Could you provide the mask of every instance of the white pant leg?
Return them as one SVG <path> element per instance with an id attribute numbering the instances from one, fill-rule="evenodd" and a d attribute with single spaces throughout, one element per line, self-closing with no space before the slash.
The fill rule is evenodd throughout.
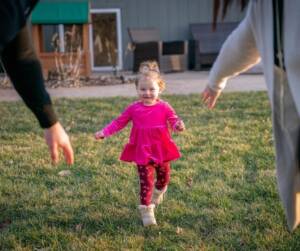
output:
<path id="1" fill-rule="evenodd" d="M 273 128 L 275 141 L 276 157 L 277 180 L 279 192 L 285 211 L 288 226 L 291 231 L 295 229 L 300 222 L 300 176 L 299 153 L 299 144 L 300 118 L 297 112 L 293 98 L 290 91 L 285 73 L 279 72 L 277 70 L 274 85 L 274 95 L 272 116 L 273 118 Z M 283 84 L 284 92 L 282 102 L 280 95 L 280 85 Z M 283 105 L 283 112 L 280 112 L 280 106 Z M 284 74 L 278 78 L 278 74 Z"/>

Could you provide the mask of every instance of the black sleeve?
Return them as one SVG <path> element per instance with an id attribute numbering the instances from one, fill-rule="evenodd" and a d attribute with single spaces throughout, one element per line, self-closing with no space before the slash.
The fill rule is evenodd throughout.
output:
<path id="1" fill-rule="evenodd" d="M 41 66 L 39 61 L 35 53 L 29 33 L 28 27 L 24 26 L 14 39 L 5 46 L 2 53 L 2 61 L 5 69 L 15 88 L 26 104 L 36 116 L 42 128 L 48 128 L 57 122 L 57 118 L 53 109 L 50 97 L 45 88 L 44 83 Z"/>

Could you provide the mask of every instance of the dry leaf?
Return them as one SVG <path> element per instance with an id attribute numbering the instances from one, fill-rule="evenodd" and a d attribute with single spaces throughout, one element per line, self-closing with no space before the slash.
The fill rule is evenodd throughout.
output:
<path id="1" fill-rule="evenodd" d="M 68 176 L 71 175 L 71 171 L 69 170 L 63 170 L 59 172 L 58 175 L 62 177 Z"/>
<path id="2" fill-rule="evenodd" d="M 176 228 L 176 233 L 178 234 L 182 234 L 183 233 L 183 229 L 179 227 Z"/>
<path id="3" fill-rule="evenodd" d="M 45 247 L 47 248 L 42 248 L 38 249 L 40 248 L 35 248 L 34 251 L 49 251 L 50 249 L 50 247 Z"/>
<path id="4" fill-rule="evenodd" d="M 187 186 L 191 188 L 192 186 L 193 181 L 191 177 L 189 177 L 186 182 Z"/>
<path id="5" fill-rule="evenodd" d="M 76 231 L 79 232 L 82 230 L 82 226 L 84 225 L 80 224 L 77 224 L 75 228 Z"/>

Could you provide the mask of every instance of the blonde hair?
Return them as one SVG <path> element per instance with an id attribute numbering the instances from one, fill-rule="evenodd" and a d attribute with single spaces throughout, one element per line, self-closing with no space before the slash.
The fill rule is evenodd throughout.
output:
<path id="1" fill-rule="evenodd" d="M 142 76 L 143 77 L 147 77 L 151 79 L 155 79 L 157 81 L 159 88 L 160 91 L 163 91 L 165 88 L 165 83 L 160 74 L 158 63 L 155 61 L 154 61 L 148 60 L 150 61 L 145 61 L 140 64 L 139 71 L 139 75 L 135 83 L 137 88 L 138 84 L 138 83 Z"/>

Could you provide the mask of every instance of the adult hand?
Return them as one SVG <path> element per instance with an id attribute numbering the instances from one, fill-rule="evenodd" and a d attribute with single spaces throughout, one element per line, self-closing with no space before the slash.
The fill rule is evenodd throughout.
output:
<path id="1" fill-rule="evenodd" d="M 97 132 L 96 131 L 95 135 L 94 135 L 96 140 L 103 139 L 105 138 L 105 136 L 102 130 Z"/>
<path id="2" fill-rule="evenodd" d="M 215 91 L 211 89 L 208 85 L 202 93 L 202 100 L 207 106 L 210 109 L 214 108 L 215 105 L 217 100 L 221 93 L 221 91 Z"/>
<path id="3" fill-rule="evenodd" d="M 65 156 L 65 161 L 70 165 L 74 163 L 74 156 L 72 147 L 69 138 L 64 129 L 59 122 L 58 122 L 49 128 L 45 129 L 44 133 L 44 137 L 47 144 L 48 145 L 51 158 L 54 164 L 57 164 L 59 160 L 59 150 L 60 148 L 63 150 L 64 158 Z"/>

